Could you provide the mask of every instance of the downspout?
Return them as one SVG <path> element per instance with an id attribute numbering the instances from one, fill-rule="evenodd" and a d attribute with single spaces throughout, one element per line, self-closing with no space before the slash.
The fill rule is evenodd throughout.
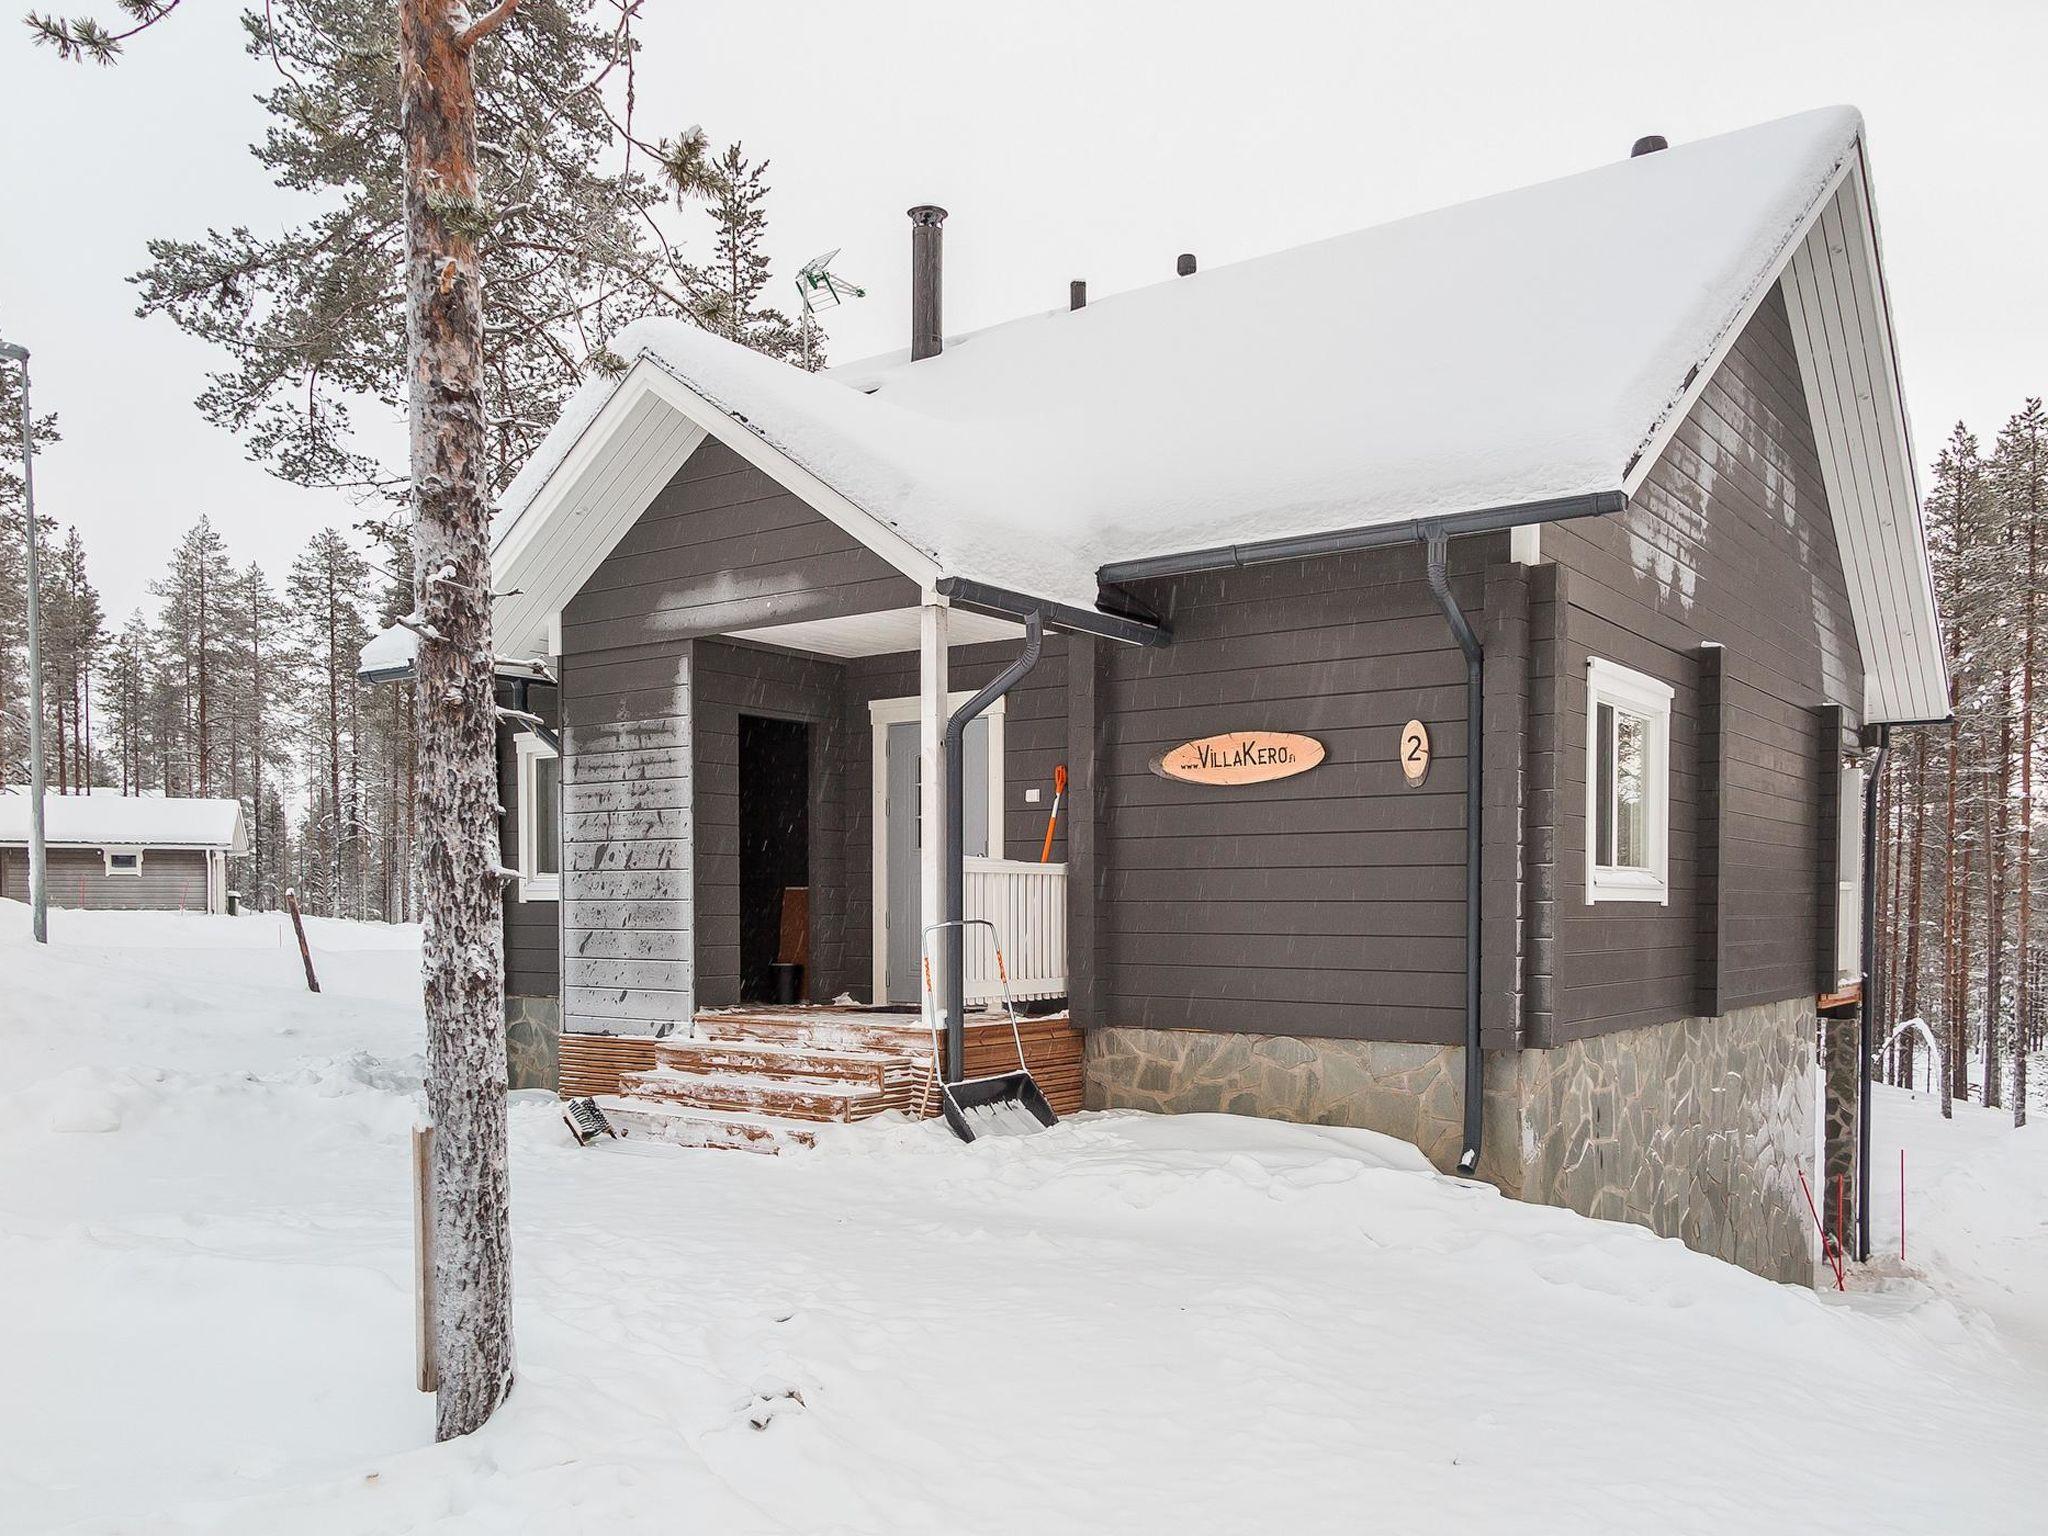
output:
<path id="1" fill-rule="evenodd" d="M 1025 617 L 1025 644 L 1022 652 L 1003 673 L 976 693 L 949 717 L 944 738 L 945 784 L 945 855 L 944 1004 L 946 1028 L 944 1081 L 957 1084 L 964 1077 L 964 911 L 965 879 L 964 823 L 964 737 L 969 724 L 992 703 L 1033 670 L 1041 654 L 1044 618 L 1036 609 Z"/>
<path id="2" fill-rule="evenodd" d="M 1467 660 L 1466 834 L 1465 842 L 1466 890 L 1465 1065 L 1463 1099 L 1463 1151 L 1457 1167 L 1461 1173 L 1474 1174 L 1480 1157 L 1483 1121 L 1483 1064 L 1481 1046 L 1481 930 L 1483 759 L 1485 745 L 1483 703 L 1484 651 L 1451 591 L 1447 579 L 1447 535 L 1439 523 L 1425 528 L 1428 585 Z"/>
<path id="3" fill-rule="evenodd" d="M 1870 1256 L 1870 1162 L 1871 1144 L 1874 979 L 1876 945 L 1878 809 L 1879 788 L 1890 749 L 1890 724 L 1879 725 L 1877 754 L 1864 787 L 1862 842 L 1862 921 L 1860 955 L 1861 991 L 1859 1018 L 1856 1257 L 1861 1263 Z"/>

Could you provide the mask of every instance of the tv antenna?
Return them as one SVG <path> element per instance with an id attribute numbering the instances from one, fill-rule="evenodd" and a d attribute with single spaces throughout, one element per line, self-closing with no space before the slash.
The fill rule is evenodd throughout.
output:
<path id="1" fill-rule="evenodd" d="M 823 310 L 837 307 L 848 299 L 865 297 L 865 289 L 832 272 L 830 266 L 840 253 L 839 247 L 808 260 L 800 268 L 794 280 L 804 309 L 805 323 L 802 329 L 804 365 L 808 368 L 810 357 L 810 334 L 816 315 Z"/>

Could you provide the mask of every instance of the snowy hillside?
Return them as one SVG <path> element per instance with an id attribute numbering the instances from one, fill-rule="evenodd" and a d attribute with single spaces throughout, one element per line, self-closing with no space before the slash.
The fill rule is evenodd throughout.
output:
<path id="1" fill-rule="evenodd" d="M 576 1149 L 544 1096 L 519 1095 L 513 1114 L 520 1385 L 484 1433 L 433 1448 L 429 1401 L 413 1390 L 406 1141 L 419 1073 L 415 931 L 312 923 L 325 994 L 305 993 L 288 927 L 274 918 L 54 913 L 49 951 L 28 945 L 24 909 L 1 902 L 0 1355 L 0 1530 L 884 1532 L 888 1531 L 2009 1531 L 2027 1528 L 2048 1411 L 2048 1145 L 1975 1118 L 1952 1126 L 1887 1093 L 1880 1123 L 1909 1138 L 1917 1230 L 1937 1285 L 1906 1276 L 1847 1300 L 1768 1284 L 1637 1230 L 1516 1204 L 1430 1172 L 1410 1149 L 1378 1136 L 1216 1117 L 1083 1119 L 1044 1136 L 961 1148 L 934 1126 L 868 1124 L 781 1159 L 622 1144 Z"/>

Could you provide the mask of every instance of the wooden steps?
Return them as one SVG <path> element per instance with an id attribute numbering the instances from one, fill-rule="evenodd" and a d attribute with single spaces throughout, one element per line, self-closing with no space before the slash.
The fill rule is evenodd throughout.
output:
<path id="1" fill-rule="evenodd" d="M 815 1144 L 814 1125 L 855 1123 L 895 1109 L 919 1117 L 938 1113 L 929 1034 L 918 1015 L 902 1011 L 808 1006 L 719 1010 L 698 1014 L 688 1034 L 648 1036 L 563 1035 L 563 1096 L 594 1096 L 622 1132 L 681 1145 L 768 1151 Z M 1081 1034 L 1064 1014 L 1018 1021 L 1026 1062 L 1057 1114 L 1068 1115 L 1082 1108 Z M 1014 1070 L 1017 1056 L 1008 1021 L 998 1016 L 970 1015 L 966 1037 L 966 1075 L 975 1078 Z"/>
<path id="2" fill-rule="evenodd" d="M 902 1058 L 880 1050 L 841 1050 L 770 1040 L 693 1038 L 661 1041 L 655 1047 L 655 1063 L 661 1069 L 721 1074 L 751 1072 L 864 1082 L 881 1089 L 886 1087 L 889 1066 Z"/>
<path id="3" fill-rule="evenodd" d="M 623 1138 L 652 1140 L 685 1147 L 743 1151 L 773 1155 L 787 1148 L 808 1148 L 816 1144 L 816 1132 L 801 1126 L 745 1114 L 724 1114 L 660 1107 L 641 1100 L 616 1095 L 599 1097 L 597 1103 Z"/>
<path id="4" fill-rule="evenodd" d="M 812 1078 L 761 1073 L 709 1073 L 660 1068 L 623 1075 L 620 1090 L 625 1097 L 694 1109 L 756 1113 L 790 1120 L 843 1123 L 866 1119 L 895 1106 L 880 1087 L 844 1079 Z"/>

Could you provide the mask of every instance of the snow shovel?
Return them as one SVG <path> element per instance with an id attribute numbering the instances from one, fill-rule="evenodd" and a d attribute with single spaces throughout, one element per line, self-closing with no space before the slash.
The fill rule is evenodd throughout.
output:
<path id="1" fill-rule="evenodd" d="M 992 1136 L 1028 1135 L 1057 1124 L 1058 1118 L 1031 1074 L 1023 1052 L 1018 1018 L 1009 990 L 1006 967 L 995 925 L 987 919 L 966 919 L 960 922 L 933 924 L 923 934 L 923 971 L 932 1039 L 934 1076 L 941 1076 L 943 1054 L 939 1028 L 940 1010 L 933 991 L 930 949 L 933 935 L 945 928 L 979 926 L 989 930 L 1018 1065 L 1016 1071 L 940 1083 L 942 1115 L 953 1132 L 965 1143 Z"/>

